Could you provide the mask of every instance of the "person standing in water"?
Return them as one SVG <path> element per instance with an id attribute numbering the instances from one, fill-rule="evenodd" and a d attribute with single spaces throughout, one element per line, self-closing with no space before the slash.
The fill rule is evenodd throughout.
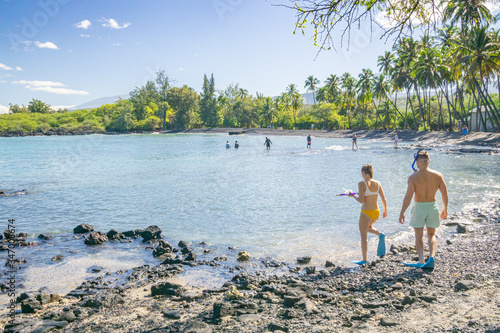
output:
<path id="1" fill-rule="evenodd" d="M 226 141 L 226 147 L 227 149 L 231 147 L 228 141 Z"/>
<path id="2" fill-rule="evenodd" d="M 267 137 L 266 137 L 264 145 L 266 146 L 267 150 L 269 150 L 272 143 L 270 139 Z"/>
<path id="3" fill-rule="evenodd" d="M 468 133 L 468 129 L 467 125 L 464 124 L 462 128 L 462 133 L 464 141 L 465 140 Z"/>
<path id="4" fill-rule="evenodd" d="M 398 141 L 399 139 L 397 134 L 396 132 L 394 139 L 394 147 L 397 148 L 398 148 Z"/>
<path id="5" fill-rule="evenodd" d="M 238 141 L 235 141 L 234 148 L 237 149 L 239 148 L 239 145 Z"/>
<path id="6" fill-rule="evenodd" d="M 411 212 L 410 225 L 414 228 L 415 236 L 415 244 L 419 259 L 419 263 L 406 263 L 404 264 L 411 267 L 426 268 L 434 268 L 437 243 L 435 233 L 440 224 L 440 219 L 443 220 L 447 218 L 448 195 L 446 183 L 442 174 L 429 168 L 430 156 L 428 152 L 424 151 L 419 151 L 416 162 L 419 169 L 408 178 L 408 186 L 399 217 L 399 223 L 405 224 L 405 213 L 411 202 L 413 195 L 415 195 L 414 202 Z M 429 251 L 429 259 L 425 263 L 423 253 L 424 249 L 423 240 L 424 227 L 426 227 Z M 439 189 L 442 197 L 442 211 L 439 210 L 436 200 L 436 194 Z"/>
<path id="7" fill-rule="evenodd" d="M 358 192 L 357 196 L 353 195 L 349 190 L 349 197 L 353 197 L 357 201 L 362 204 L 359 220 L 359 227 L 361 238 L 361 242 L 362 260 L 352 262 L 360 265 L 367 264 L 367 254 L 368 250 L 367 235 L 369 233 L 377 235 L 379 239 L 377 251 L 377 256 L 383 256 L 386 254 L 385 241 L 385 234 L 374 228 L 373 226 L 378 219 L 380 214 L 378 203 L 379 194 L 383 205 L 383 211 L 382 216 L 384 219 L 387 215 L 387 204 L 385 195 L 380 182 L 373 180 L 373 166 L 370 164 L 365 164 L 361 170 L 363 181 L 358 183 Z"/>
<path id="8" fill-rule="evenodd" d="M 357 136 L 355 133 L 352 138 L 352 148 L 354 151 L 354 147 L 355 145 L 357 150 L 358 149 L 357 140 Z"/>
<path id="9" fill-rule="evenodd" d="M 310 133 L 307 137 L 307 148 L 310 149 L 311 149 L 311 137 Z"/>

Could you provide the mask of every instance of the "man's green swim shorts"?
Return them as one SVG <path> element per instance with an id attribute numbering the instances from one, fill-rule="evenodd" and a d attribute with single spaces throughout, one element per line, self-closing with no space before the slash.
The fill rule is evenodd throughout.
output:
<path id="1" fill-rule="evenodd" d="M 414 202 L 411 212 L 410 226 L 417 228 L 422 228 L 425 226 L 433 228 L 436 228 L 440 226 L 440 222 L 439 209 L 437 204 L 434 200 L 434 202 Z"/>

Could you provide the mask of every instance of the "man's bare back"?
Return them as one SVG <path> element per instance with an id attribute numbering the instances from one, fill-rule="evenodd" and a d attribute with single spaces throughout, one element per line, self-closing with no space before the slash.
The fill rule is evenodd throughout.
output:
<path id="1" fill-rule="evenodd" d="M 440 188 L 444 181 L 442 174 L 434 170 L 427 168 L 421 169 L 409 177 L 408 181 L 408 185 L 412 185 L 414 189 L 414 202 L 432 202 L 436 201 L 436 191 Z"/>

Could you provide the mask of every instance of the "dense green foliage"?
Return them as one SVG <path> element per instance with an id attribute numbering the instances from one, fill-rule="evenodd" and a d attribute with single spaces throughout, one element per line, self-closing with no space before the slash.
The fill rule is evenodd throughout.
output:
<path id="1" fill-rule="evenodd" d="M 448 2 L 443 15 L 443 22 L 451 24 L 436 31 L 436 35 L 424 34 L 418 41 L 410 37 L 401 38 L 390 51 L 378 57 L 379 75 L 364 68 L 357 78 L 348 73 L 339 76 L 331 74 L 320 88 L 320 81 L 312 75 L 305 80 L 304 88 L 313 93 L 314 105 L 305 105 L 296 84 L 290 84 L 281 95 L 274 98 L 249 94 L 247 90 L 232 84 L 222 91 L 216 91 L 214 77 L 204 76 L 201 95 L 189 86 L 175 87 L 164 71 L 158 72 L 156 80 L 134 89 L 130 94 L 130 98 L 89 110 L 53 112 L 47 104 L 34 99 L 26 106 L 10 105 L 10 114 L 0 116 L 0 133 L 57 133 L 153 131 L 162 129 L 187 129 L 201 127 L 282 127 L 286 129 L 388 129 L 457 131 L 463 123 L 473 130 L 500 131 L 499 97 L 491 94 L 488 88 L 494 82 L 500 90 L 500 33 L 489 26 L 493 19 L 481 1 L 474 2 L 475 6 L 469 6 L 467 1 Z M 470 110 L 481 104 L 473 123 Z M 370 6 L 383 3 L 375 0 Z M 321 0 L 320 3 L 334 3 Z"/>

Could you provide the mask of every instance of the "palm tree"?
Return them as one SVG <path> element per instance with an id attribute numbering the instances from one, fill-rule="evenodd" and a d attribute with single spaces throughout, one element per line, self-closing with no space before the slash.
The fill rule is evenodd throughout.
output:
<path id="1" fill-rule="evenodd" d="M 386 51 L 383 56 L 379 56 L 378 59 L 378 67 L 382 74 L 386 75 L 390 74 L 393 68 L 395 60 L 394 54 L 390 51 Z"/>
<path id="2" fill-rule="evenodd" d="M 260 116 L 261 122 L 262 120 L 265 125 L 273 125 L 275 119 L 277 114 L 276 110 L 275 105 L 271 97 L 265 97 L 263 101 L 260 112 Z"/>
<path id="3" fill-rule="evenodd" d="M 324 86 L 320 88 L 319 89 L 316 96 L 317 101 L 321 103 L 321 102 L 325 102 L 329 101 L 329 99 L 328 86 Z"/>
<path id="4" fill-rule="evenodd" d="M 294 123 L 294 128 L 296 125 L 296 112 L 301 108 L 303 104 L 302 97 L 298 91 L 296 85 L 294 84 L 290 84 L 287 88 L 287 94 L 289 98 L 291 107 L 292 107 Z"/>
<path id="5" fill-rule="evenodd" d="M 319 80 L 312 75 L 311 75 L 306 79 L 304 88 L 308 89 L 306 90 L 308 91 L 312 91 L 313 95 L 313 100 L 314 104 L 316 104 L 315 95 L 316 89 L 317 91 L 317 86 L 320 82 Z"/>
<path id="6" fill-rule="evenodd" d="M 373 75 L 372 71 L 369 69 L 362 69 L 362 71 L 358 77 L 358 81 L 356 87 L 358 95 L 357 97 L 358 103 L 362 106 L 361 129 L 363 129 L 364 122 L 364 118 L 366 115 L 367 109 L 367 105 L 371 102 L 373 93 L 372 89 Z"/>
<path id="7" fill-rule="evenodd" d="M 487 90 L 490 78 L 500 73 L 500 46 L 490 31 L 489 33 L 486 26 L 479 28 L 474 28 L 467 33 L 467 38 L 463 39 L 461 38 L 455 41 L 457 45 L 457 57 L 456 64 L 464 68 L 464 80 L 475 88 L 472 91 L 476 89 L 486 108 L 491 114 L 489 118 L 495 130 L 500 127 L 499 122 L 500 114 L 496 108 Z M 478 113 L 484 127 L 486 128 L 486 122 L 481 113 L 480 103 L 478 103 Z"/>
<path id="8" fill-rule="evenodd" d="M 343 90 L 343 106 L 346 112 L 348 120 L 348 124 L 349 130 L 351 127 L 351 115 L 354 107 L 355 101 L 355 94 L 356 80 L 348 73 L 344 73 L 341 78 L 341 82 Z"/>
<path id="9" fill-rule="evenodd" d="M 238 98 L 243 99 L 249 96 L 248 90 L 243 88 L 238 88 L 237 92 L 236 93 Z"/>
<path id="10" fill-rule="evenodd" d="M 329 97 L 331 97 L 327 100 L 330 102 L 334 102 L 337 98 L 339 95 L 340 91 L 339 87 L 340 83 L 340 79 L 337 75 L 331 74 L 327 79 L 325 82 L 325 86 L 328 98 Z"/>
<path id="11" fill-rule="evenodd" d="M 388 95 L 390 92 L 390 87 L 389 83 L 385 79 L 385 75 L 376 75 L 373 81 L 373 96 L 377 101 L 379 106 L 383 100 L 384 101 L 385 107 L 384 128 L 387 130 L 389 127 L 389 111 Z M 374 105 L 376 111 L 378 107 L 374 102 L 372 98 L 373 105 Z"/>
<path id="12" fill-rule="evenodd" d="M 290 108 L 290 100 L 288 95 L 286 92 L 282 92 L 280 96 L 278 96 L 275 100 L 275 108 L 277 111 L 278 121 L 282 126 L 286 124 L 284 124 L 284 119 L 288 116 Z"/>
<path id="13" fill-rule="evenodd" d="M 427 88 L 427 99 L 428 103 L 427 110 L 427 119 L 429 127 L 431 127 L 430 100 L 431 90 L 436 89 L 441 81 L 439 69 L 439 60 L 436 48 L 432 47 L 430 48 L 422 48 L 419 53 L 413 67 L 413 75 L 417 83 L 422 87 L 424 94 L 424 107 L 425 105 L 425 91 Z"/>
<path id="14" fill-rule="evenodd" d="M 488 8 L 485 6 L 485 2 L 480 0 L 456 0 L 447 2 L 443 17 L 443 22 L 447 22 L 450 21 L 452 27 L 460 23 L 462 30 L 464 29 L 483 26 L 493 22 L 494 18 Z"/>

